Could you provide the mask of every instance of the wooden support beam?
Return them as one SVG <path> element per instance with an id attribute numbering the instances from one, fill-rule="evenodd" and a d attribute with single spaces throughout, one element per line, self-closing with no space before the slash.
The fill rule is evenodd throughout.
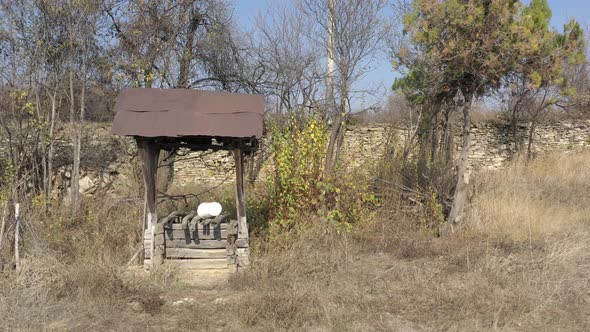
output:
<path id="1" fill-rule="evenodd" d="M 155 228 L 158 221 L 156 201 L 156 182 L 157 166 L 160 151 L 150 140 L 144 139 L 137 139 L 139 155 L 142 161 L 142 168 L 145 190 L 145 207 L 146 211 L 144 223 L 144 227 L 150 230 L 151 238 L 154 239 Z M 150 257 L 155 257 L 155 259 L 151 259 L 151 264 L 160 263 L 158 258 L 160 255 L 154 251 L 156 251 L 155 241 L 150 241 Z"/>
<path id="2" fill-rule="evenodd" d="M 246 212 L 245 180 L 244 173 L 244 167 L 243 152 L 241 148 L 235 148 L 233 152 L 234 152 L 234 156 L 236 173 L 236 202 L 238 225 L 238 239 L 248 239 L 248 234 Z"/>

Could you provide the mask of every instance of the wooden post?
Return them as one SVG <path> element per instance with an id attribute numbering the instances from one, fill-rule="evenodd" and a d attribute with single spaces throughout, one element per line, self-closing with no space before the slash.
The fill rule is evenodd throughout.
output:
<path id="1" fill-rule="evenodd" d="M 14 244 L 15 260 L 16 270 L 18 271 L 20 268 L 20 254 L 19 249 L 20 227 L 20 213 L 19 209 L 20 207 L 19 203 L 15 203 L 14 205 L 15 221 L 16 222 L 15 229 L 15 239 Z"/>
<path id="2" fill-rule="evenodd" d="M 234 157 L 236 169 L 236 204 L 238 224 L 238 239 L 248 239 L 248 234 L 246 212 L 245 182 L 244 175 L 244 170 L 243 151 L 239 148 L 235 148 L 233 152 L 234 152 Z"/>
<path id="3" fill-rule="evenodd" d="M 150 256 L 152 267 L 152 269 L 155 261 L 155 228 L 158 220 L 157 216 L 156 201 L 156 182 L 157 164 L 159 156 L 159 150 L 150 141 L 142 139 L 137 140 L 139 151 L 139 153 L 142 160 L 142 171 L 144 180 L 145 192 L 145 205 L 146 209 L 145 220 L 145 227 L 150 229 L 151 236 L 150 247 Z"/>

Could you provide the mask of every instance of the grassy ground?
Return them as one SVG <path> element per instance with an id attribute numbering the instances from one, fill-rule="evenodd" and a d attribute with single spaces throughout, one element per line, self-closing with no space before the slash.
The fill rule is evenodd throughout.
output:
<path id="1" fill-rule="evenodd" d="M 4 274 L 0 280 L 0 330 L 36 330 L 46 328 L 57 330 L 207 330 L 232 331 L 305 330 L 462 331 L 466 330 L 547 331 L 589 331 L 590 324 L 590 153 L 548 156 L 526 165 L 516 163 L 506 170 L 477 174 L 473 200 L 461 225 L 445 238 L 436 238 L 421 227 L 414 217 L 386 204 L 372 221 L 368 221 L 351 234 L 340 232 L 332 226 L 314 224 L 295 234 L 287 235 L 277 240 L 280 245 L 272 247 L 256 244 L 250 270 L 226 280 L 223 276 L 186 276 L 174 271 L 160 271 L 150 276 L 130 272 L 108 257 L 92 257 L 92 262 L 81 259 L 64 262 L 47 253 L 40 252 L 34 255 L 20 274 Z"/>

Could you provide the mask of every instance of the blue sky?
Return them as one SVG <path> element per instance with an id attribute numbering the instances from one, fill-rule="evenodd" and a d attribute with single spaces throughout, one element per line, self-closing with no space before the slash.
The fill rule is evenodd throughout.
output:
<path id="1" fill-rule="evenodd" d="M 552 20 L 552 25 L 560 31 L 564 24 L 572 18 L 575 18 L 584 27 L 590 26 L 590 0 L 548 0 L 553 13 Z M 356 84 L 357 88 L 363 89 L 371 87 L 380 87 L 383 91 L 383 95 L 387 94 L 396 74 L 392 69 L 389 61 L 385 55 L 379 57 L 371 64 L 372 70 L 365 75 L 365 77 Z M 250 26 L 259 12 L 263 13 L 269 2 L 270 4 L 273 0 L 234 0 L 234 15 L 243 26 Z M 365 99 L 367 105 L 376 101 L 374 98 L 368 97 Z M 360 101 L 357 101 L 353 107 L 360 107 Z M 276 1 L 289 1 L 287 0 L 274 0 Z"/>

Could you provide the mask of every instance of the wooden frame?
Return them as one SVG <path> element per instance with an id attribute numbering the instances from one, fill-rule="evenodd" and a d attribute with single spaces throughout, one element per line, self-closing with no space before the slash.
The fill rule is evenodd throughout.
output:
<path id="1" fill-rule="evenodd" d="M 150 138 L 142 137 L 135 137 L 138 147 L 138 151 L 142 164 L 142 172 L 145 189 L 143 222 L 144 228 L 144 243 L 147 244 L 147 237 L 151 238 L 149 251 L 150 263 L 148 267 L 152 268 L 156 265 L 161 264 L 166 256 L 164 245 L 164 232 L 158 224 L 156 193 L 156 180 L 160 150 L 163 149 L 167 150 L 179 148 L 187 148 L 193 151 L 214 150 L 231 150 L 234 156 L 236 177 L 236 209 L 238 229 L 237 242 L 241 248 L 247 248 L 248 230 L 246 211 L 245 179 L 244 172 L 244 155 L 251 153 L 257 149 L 258 141 L 254 138 L 245 139 L 241 138 L 224 138 L 221 144 L 213 144 L 214 137 L 185 137 L 181 138 L 165 137 Z"/>

